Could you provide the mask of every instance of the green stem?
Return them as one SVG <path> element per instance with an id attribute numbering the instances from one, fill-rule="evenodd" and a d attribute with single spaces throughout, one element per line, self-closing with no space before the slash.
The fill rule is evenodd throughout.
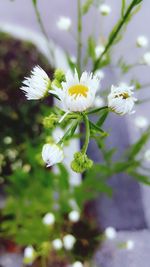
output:
<path id="1" fill-rule="evenodd" d="M 82 48 L 82 13 L 81 4 L 81 0 L 78 0 L 78 13 L 77 28 L 77 34 L 78 32 L 77 39 L 77 68 L 79 76 L 81 75 L 81 64 Z"/>
<path id="2" fill-rule="evenodd" d="M 42 256 L 41 259 L 41 267 L 47 267 L 46 257 Z"/>
<path id="3" fill-rule="evenodd" d="M 105 109 L 108 109 L 108 106 L 104 106 L 104 107 L 94 109 L 85 113 L 88 115 L 93 114 Z"/>
<path id="4" fill-rule="evenodd" d="M 137 1 L 133 0 L 131 4 L 129 6 L 126 12 L 122 18 L 121 19 L 113 34 L 111 35 L 110 36 L 108 40 L 108 44 L 107 42 L 104 52 L 101 55 L 96 61 L 93 68 L 93 73 L 97 70 L 101 61 L 103 57 L 108 51 L 113 44 L 121 30 L 124 25 L 128 19 L 132 10 L 135 6 Z"/>
<path id="5" fill-rule="evenodd" d="M 78 124 L 81 119 L 82 118 L 78 119 L 72 123 L 72 124 L 61 139 L 58 143 L 60 145 L 67 139 L 73 129 L 77 129 L 76 128 Z"/>
<path id="6" fill-rule="evenodd" d="M 84 113 L 83 112 L 83 117 L 85 125 L 85 142 L 82 148 L 82 153 L 85 154 L 86 154 L 87 149 L 89 144 L 90 134 L 90 128 L 88 116 Z"/>
<path id="7" fill-rule="evenodd" d="M 41 16 L 39 10 L 37 6 L 38 5 L 33 3 L 33 6 L 35 11 L 36 17 L 40 27 L 41 31 L 43 34 L 47 42 L 47 44 L 49 52 L 51 59 L 53 59 L 53 63 L 54 61 L 54 54 L 53 50 L 50 45 L 49 40 L 49 38 L 45 29 Z"/>

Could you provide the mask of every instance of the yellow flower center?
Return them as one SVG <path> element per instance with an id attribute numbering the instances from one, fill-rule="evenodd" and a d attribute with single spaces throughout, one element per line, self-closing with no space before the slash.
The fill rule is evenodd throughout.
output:
<path id="1" fill-rule="evenodd" d="M 75 98 L 80 95 L 84 97 L 87 97 L 87 94 L 89 90 L 89 88 L 83 85 L 79 84 L 77 85 L 71 86 L 68 91 L 70 96 L 74 96 Z"/>
<path id="2" fill-rule="evenodd" d="M 124 98 L 122 99 L 126 99 L 129 98 L 129 94 L 127 93 L 120 93 L 120 94 L 115 96 L 115 98 L 122 97 Z"/>

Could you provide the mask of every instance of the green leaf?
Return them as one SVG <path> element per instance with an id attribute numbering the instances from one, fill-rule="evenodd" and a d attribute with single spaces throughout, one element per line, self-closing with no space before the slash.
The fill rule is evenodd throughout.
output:
<path id="1" fill-rule="evenodd" d="M 145 175 L 140 174 L 133 171 L 133 172 L 128 173 L 133 176 L 134 178 L 135 176 L 135 179 L 142 183 L 147 184 L 145 185 L 150 185 L 150 177 L 149 177 Z"/>
<path id="2" fill-rule="evenodd" d="M 140 139 L 133 145 L 132 146 L 130 150 L 128 152 L 128 158 L 130 159 L 134 159 L 144 146 L 147 142 L 149 140 L 150 134 L 150 129 L 149 129 L 145 132 L 144 132 Z"/>
<path id="3" fill-rule="evenodd" d="M 94 61 L 95 59 L 95 45 L 96 47 L 95 41 L 91 35 L 88 39 L 88 54 Z"/>
<path id="4" fill-rule="evenodd" d="M 122 0 L 122 5 L 121 12 L 122 18 L 124 16 L 126 4 L 126 0 Z"/>
<path id="5" fill-rule="evenodd" d="M 90 121 L 89 120 L 90 126 L 90 127 L 91 132 L 97 133 L 102 135 L 103 136 L 108 136 L 108 133 L 106 132 L 97 125 Z"/>
<path id="6" fill-rule="evenodd" d="M 93 0 L 86 0 L 86 1 L 83 6 L 82 8 L 82 12 L 84 16 L 89 10 L 93 3 Z"/>
<path id="7" fill-rule="evenodd" d="M 97 124 L 98 127 L 101 127 L 105 121 L 109 113 L 109 111 L 108 110 L 104 110 L 103 113 L 99 119 L 96 124 Z"/>

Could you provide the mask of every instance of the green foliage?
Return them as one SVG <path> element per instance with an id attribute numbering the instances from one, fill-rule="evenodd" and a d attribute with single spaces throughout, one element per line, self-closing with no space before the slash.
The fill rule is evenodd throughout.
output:
<path id="1" fill-rule="evenodd" d="M 94 0 L 85 0 L 85 2 L 82 8 L 82 12 L 84 16 L 89 10 L 92 5 Z"/>

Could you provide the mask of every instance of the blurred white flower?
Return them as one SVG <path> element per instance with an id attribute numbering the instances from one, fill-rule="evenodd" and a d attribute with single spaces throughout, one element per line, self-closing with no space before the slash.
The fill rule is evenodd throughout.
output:
<path id="1" fill-rule="evenodd" d="M 57 22 L 57 26 L 60 30 L 67 31 L 71 28 L 72 22 L 70 18 L 68 17 L 62 16 L 62 18 L 61 16 Z"/>
<path id="2" fill-rule="evenodd" d="M 150 162 L 150 149 L 149 149 L 145 151 L 144 155 L 144 159 L 148 162 Z"/>
<path id="3" fill-rule="evenodd" d="M 44 70 L 39 66 L 35 66 L 31 72 L 31 73 L 30 77 L 25 78 L 24 82 L 23 80 L 23 85 L 20 89 L 24 91 L 26 96 L 28 100 L 37 100 L 43 98 L 47 93 L 50 88 L 50 80 L 48 76 Z"/>
<path id="4" fill-rule="evenodd" d="M 111 89 L 111 93 L 108 96 L 108 106 L 111 110 L 120 115 L 131 114 L 134 112 L 133 109 L 136 100 L 137 99 L 133 97 L 133 92 L 134 87 L 130 86 L 122 86 L 116 87 L 112 85 Z"/>
<path id="5" fill-rule="evenodd" d="M 10 136 L 6 136 L 6 138 L 5 136 L 3 140 L 4 144 L 8 145 L 12 143 L 12 138 Z"/>
<path id="6" fill-rule="evenodd" d="M 62 128 L 58 127 L 57 127 L 53 130 L 52 135 L 52 136 L 55 142 L 58 143 L 60 140 L 64 135 L 64 130 Z"/>
<path id="7" fill-rule="evenodd" d="M 106 228 L 104 234 L 105 232 L 105 237 L 108 239 L 112 240 L 116 238 L 117 234 L 116 230 L 114 230 L 116 229 L 112 227 L 108 227 Z"/>
<path id="8" fill-rule="evenodd" d="M 79 261 L 74 262 L 71 266 L 72 267 L 83 267 L 84 265 Z"/>
<path id="9" fill-rule="evenodd" d="M 126 249 L 129 250 L 133 250 L 135 245 L 134 241 L 132 240 L 128 240 L 126 243 Z"/>
<path id="10" fill-rule="evenodd" d="M 80 212 L 76 210 L 74 210 L 70 212 L 68 216 L 70 221 L 76 223 L 74 222 L 78 222 L 80 218 Z"/>
<path id="11" fill-rule="evenodd" d="M 72 209 L 78 209 L 78 205 L 75 199 L 69 199 L 69 204 Z"/>
<path id="12" fill-rule="evenodd" d="M 138 37 L 136 42 L 137 46 L 141 48 L 146 47 L 147 47 L 149 42 L 147 37 L 142 35 Z"/>
<path id="13" fill-rule="evenodd" d="M 49 92 L 51 93 L 58 96 L 62 103 L 62 109 L 67 112 L 67 111 L 80 112 L 84 111 L 93 105 L 94 99 L 99 86 L 100 80 L 97 76 L 92 74 L 92 73 L 83 72 L 80 79 L 77 72 L 76 69 L 74 74 L 70 71 L 67 72 L 66 77 L 66 82 L 62 82 L 62 88 L 61 88 L 54 86 L 54 89 Z"/>
<path id="14" fill-rule="evenodd" d="M 63 240 L 64 248 L 67 250 L 71 250 L 73 247 L 76 241 L 76 240 L 74 236 L 70 234 L 69 234 L 65 236 L 64 235 Z"/>
<path id="15" fill-rule="evenodd" d="M 103 45 L 99 45 L 95 47 L 95 52 L 96 58 L 99 58 L 103 52 L 104 52 L 105 48 Z"/>
<path id="16" fill-rule="evenodd" d="M 143 63 L 149 66 L 150 66 L 150 52 L 146 52 L 145 54 L 144 52 L 143 59 Z"/>
<path id="17" fill-rule="evenodd" d="M 71 62 L 75 64 L 77 61 L 77 59 L 73 54 L 70 58 Z"/>
<path id="18" fill-rule="evenodd" d="M 104 106 L 105 103 L 103 98 L 99 96 L 96 96 L 94 103 L 95 108 L 96 107 L 100 107 Z"/>
<path id="19" fill-rule="evenodd" d="M 64 154 L 62 149 L 59 145 L 53 144 L 45 144 L 43 147 L 42 152 L 42 156 L 43 160 L 46 164 L 47 167 L 49 167 L 58 163 L 62 162 L 64 157 Z"/>
<path id="20" fill-rule="evenodd" d="M 33 247 L 31 246 L 29 246 L 25 248 L 24 251 L 24 261 L 28 263 L 29 264 L 30 264 L 34 261 L 35 257 L 35 251 Z"/>
<path id="21" fill-rule="evenodd" d="M 56 239 L 52 241 L 52 245 L 55 250 L 61 250 L 63 246 L 63 244 L 61 240 L 62 239 Z"/>
<path id="22" fill-rule="evenodd" d="M 53 225 L 55 222 L 55 217 L 53 213 L 47 213 L 46 215 L 45 213 L 45 217 L 44 215 L 42 222 L 43 220 L 43 224 L 48 225 Z"/>
<path id="23" fill-rule="evenodd" d="M 147 118 L 143 116 L 137 116 L 134 121 L 136 126 L 139 128 L 143 129 L 144 128 L 148 127 L 149 123 Z"/>
<path id="24" fill-rule="evenodd" d="M 104 16 L 105 16 L 109 15 L 111 11 L 111 7 L 110 6 L 106 4 L 103 4 L 99 6 L 99 12 Z"/>
<path id="25" fill-rule="evenodd" d="M 105 75 L 104 71 L 100 70 L 97 70 L 95 73 L 95 74 L 100 80 L 104 79 Z"/>

